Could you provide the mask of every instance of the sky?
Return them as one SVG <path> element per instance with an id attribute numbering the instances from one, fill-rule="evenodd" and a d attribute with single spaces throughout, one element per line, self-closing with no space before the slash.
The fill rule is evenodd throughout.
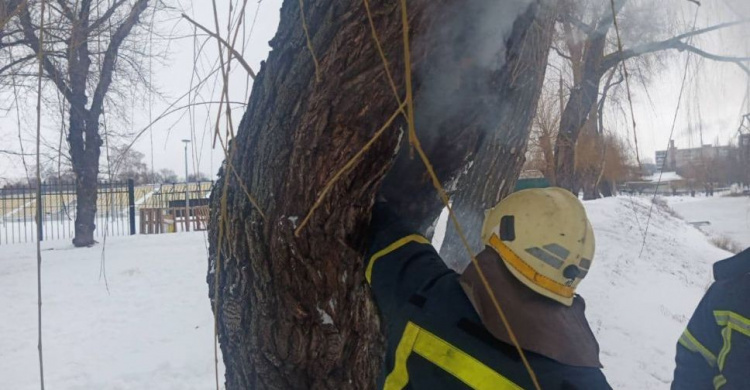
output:
<path id="1" fill-rule="evenodd" d="M 204 102 L 218 102 L 218 81 L 200 90 L 194 110 L 180 109 L 191 102 L 185 95 L 190 90 L 192 75 L 206 75 L 214 67 L 218 49 L 215 41 L 207 41 L 198 62 L 194 61 L 194 43 L 191 24 L 179 17 L 181 11 L 213 30 L 214 22 L 211 2 L 206 0 L 174 0 L 175 9 L 159 21 L 160 31 L 175 38 L 161 43 L 167 54 L 163 63 L 153 62 L 151 79 L 161 96 L 146 94 L 125 109 L 130 123 L 122 124 L 129 133 L 142 133 L 132 147 L 145 154 L 145 162 L 156 170 L 169 169 L 184 177 L 185 164 L 183 139 L 190 139 L 189 170 L 214 175 L 224 157 L 220 146 L 212 147 L 213 128 L 218 112 L 218 104 Z M 639 155 L 642 160 L 654 159 L 654 151 L 666 148 L 671 134 L 679 148 L 698 147 L 702 135 L 704 144 L 717 143 L 726 144 L 736 133 L 741 115 L 750 111 L 750 103 L 747 98 L 748 76 L 733 64 L 701 60 L 692 54 L 684 87 L 681 88 L 687 53 L 677 53 L 670 56 L 645 87 L 635 82 L 631 85 Z M 258 70 L 260 62 L 266 58 L 270 49 L 268 42 L 275 34 L 279 21 L 280 0 L 250 0 L 244 21 L 246 28 L 243 32 L 245 39 L 244 57 L 254 70 Z M 745 26 L 703 36 L 693 44 L 716 54 L 743 56 L 750 54 L 747 41 L 749 28 Z M 698 13 L 697 27 L 701 27 L 750 16 L 750 7 L 745 0 L 705 0 Z M 237 126 L 247 100 L 251 83 L 243 69 L 234 63 L 229 85 L 229 93 Z M 20 152 L 16 112 L 12 109 L 0 118 L 0 149 Z M 611 110 L 606 117 L 612 131 L 627 139 L 634 151 L 635 139 L 629 110 Z M 24 176 L 24 166 L 19 157 L 0 154 L 0 181 Z M 21 115 L 21 133 L 25 152 L 34 151 L 35 119 L 30 105 Z M 56 145 L 59 141 L 59 117 L 50 112 L 43 119 L 43 144 Z M 685 0 L 663 0 L 687 20 L 692 19 L 696 6 Z M 220 26 L 226 36 L 227 1 L 218 1 Z M 673 133 L 671 131 L 681 89 L 683 89 Z M 149 123 L 163 116 L 150 127 Z"/>

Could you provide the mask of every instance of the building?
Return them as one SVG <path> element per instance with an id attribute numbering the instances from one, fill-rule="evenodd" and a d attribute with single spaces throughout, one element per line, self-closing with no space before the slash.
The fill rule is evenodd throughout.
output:
<path id="1" fill-rule="evenodd" d="M 664 164 L 667 158 L 667 152 L 668 151 L 665 150 L 661 151 L 656 151 L 655 156 L 655 161 L 657 169 L 660 170 L 664 169 Z"/>
<path id="2" fill-rule="evenodd" d="M 656 164 L 661 170 L 674 171 L 681 171 L 692 168 L 703 166 L 711 161 L 724 160 L 730 158 L 733 149 L 729 146 L 723 146 L 703 145 L 702 147 L 685 149 L 678 149 L 675 144 L 673 139 L 668 150 L 657 151 L 655 155 Z M 750 138 L 746 138 L 746 142 L 750 142 Z"/>

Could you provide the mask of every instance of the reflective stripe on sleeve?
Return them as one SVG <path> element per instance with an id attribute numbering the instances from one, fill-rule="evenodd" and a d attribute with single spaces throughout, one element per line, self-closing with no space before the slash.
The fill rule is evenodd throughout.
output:
<path id="1" fill-rule="evenodd" d="M 373 266 L 376 260 L 383 257 L 407 244 L 414 242 L 422 244 L 426 244 L 430 245 L 432 243 L 424 237 L 418 234 L 414 234 L 402 238 L 396 241 L 385 248 L 379 251 L 372 255 L 368 263 L 366 270 L 366 278 L 367 282 L 371 284 L 372 272 Z"/>
<path id="2" fill-rule="evenodd" d="M 701 354 L 707 362 L 711 367 L 715 367 L 717 360 L 716 356 L 711 352 L 692 335 L 688 329 L 686 329 L 681 336 L 678 343 L 690 351 Z"/>
<path id="3" fill-rule="evenodd" d="M 518 390 L 522 388 L 465 352 L 437 336 L 409 321 L 399 344 L 396 353 L 394 370 L 387 377 L 384 386 L 384 390 L 399 390 L 404 388 L 409 382 L 407 363 L 408 358 L 412 351 L 421 356 L 425 359 L 458 379 L 472 389 L 485 390 Z"/>

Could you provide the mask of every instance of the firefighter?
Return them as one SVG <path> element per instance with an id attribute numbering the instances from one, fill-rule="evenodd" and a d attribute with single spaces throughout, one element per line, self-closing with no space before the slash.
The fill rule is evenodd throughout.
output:
<path id="1" fill-rule="evenodd" d="M 473 263 L 461 275 L 447 268 L 429 241 L 401 220 L 382 202 L 375 205 L 371 227 L 371 248 L 366 259 L 366 276 L 384 321 L 387 340 L 387 351 L 380 386 L 385 389 L 533 389 L 532 371 L 542 389 L 609 389 L 599 361 L 599 347 L 584 315 L 585 304 L 582 298 L 575 294 L 576 287 L 590 269 L 594 252 L 594 236 L 581 202 L 569 192 L 558 188 L 524 190 L 511 195 L 487 212 L 481 236 L 486 247 L 476 258 L 491 287 L 492 294 L 483 285 Z M 527 370 L 494 305 L 490 293 L 498 300 L 531 368 Z"/>
<path id="2" fill-rule="evenodd" d="M 750 389 L 750 247 L 735 256 L 714 264 L 714 282 L 703 297 L 677 344 L 676 366 L 672 388 L 676 390 L 689 389 Z"/>

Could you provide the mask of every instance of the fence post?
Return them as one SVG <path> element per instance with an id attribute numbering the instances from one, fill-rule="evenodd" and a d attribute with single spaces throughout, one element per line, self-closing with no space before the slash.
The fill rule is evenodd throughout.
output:
<path id="1" fill-rule="evenodd" d="M 134 179 L 127 179 L 128 195 L 128 203 L 129 215 L 130 235 L 136 235 L 135 210 L 135 202 L 134 183 Z"/>
<path id="2" fill-rule="evenodd" d="M 43 188 L 42 183 L 37 183 L 37 190 L 39 193 L 39 195 L 35 194 L 36 199 L 37 219 L 37 232 L 38 240 L 43 241 L 43 221 L 44 212 L 42 206 L 43 206 L 42 202 Z"/>

